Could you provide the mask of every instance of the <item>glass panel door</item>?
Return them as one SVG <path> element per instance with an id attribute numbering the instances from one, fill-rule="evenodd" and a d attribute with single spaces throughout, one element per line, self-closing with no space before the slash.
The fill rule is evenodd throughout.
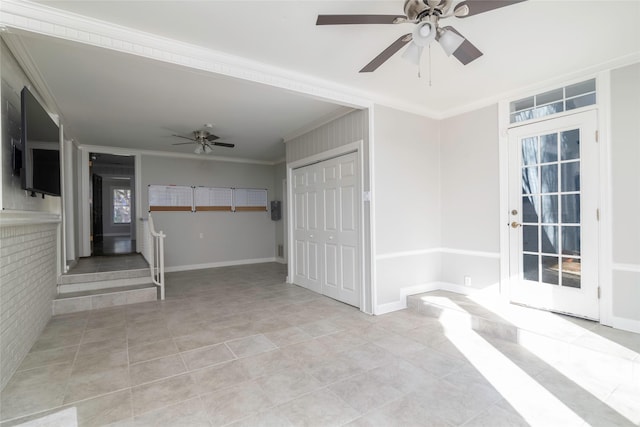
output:
<path id="1" fill-rule="evenodd" d="M 515 302 L 589 318 L 598 318 L 597 283 L 597 151 L 595 140 L 595 111 L 578 114 L 528 125 L 510 130 L 510 220 L 511 236 L 510 241 L 511 299 Z"/>

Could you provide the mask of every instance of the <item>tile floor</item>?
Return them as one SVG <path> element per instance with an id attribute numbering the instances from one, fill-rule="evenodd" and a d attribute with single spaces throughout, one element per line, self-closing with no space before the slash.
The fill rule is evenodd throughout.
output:
<path id="1" fill-rule="evenodd" d="M 80 258 L 74 266 L 73 265 L 67 274 L 71 275 L 78 274 L 97 273 L 124 270 L 126 270 L 149 268 L 149 265 L 141 254 L 125 254 L 127 255 L 107 256 L 95 256 L 83 258 Z"/>
<path id="2" fill-rule="evenodd" d="M 563 426 L 577 425 L 612 426 L 640 425 L 640 372 L 627 377 L 616 376 L 615 365 L 605 377 L 584 370 L 572 375 L 558 369 L 551 362 L 518 345 L 465 330 L 446 330 L 438 320 L 405 310 L 375 317 L 366 315 L 353 308 L 293 285 L 284 284 L 285 266 L 272 263 L 167 274 L 167 300 L 53 317 L 1 395 L 0 419 L 2 427 L 17 424 L 66 409 L 75 411 L 80 426 L 344 426 L 515 426 L 524 425 Z"/>

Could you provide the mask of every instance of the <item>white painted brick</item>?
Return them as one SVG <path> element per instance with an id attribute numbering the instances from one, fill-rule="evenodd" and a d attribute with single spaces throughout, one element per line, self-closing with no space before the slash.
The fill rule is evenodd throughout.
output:
<path id="1" fill-rule="evenodd" d="M 5 386 L 51 317 L 51 304 L 56 292 L 56 268 L 57 224 L 31 224 L 28 225 L 0 227 L 0 391 Z"/>

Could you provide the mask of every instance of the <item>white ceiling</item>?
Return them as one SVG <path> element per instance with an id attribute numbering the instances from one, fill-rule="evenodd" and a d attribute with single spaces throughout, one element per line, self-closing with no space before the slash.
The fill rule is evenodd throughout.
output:
<path id="1" fill-rule="evenodd" d="M 640 1 L 532 0 L 467 18 L 450 18 L 442 23 L 456 28 L 485 54 L 467 66 L 445 55 L 437 44 L 431 48 L 431 65 L 424 56 L 419 79 L 417 68 L 401 59 L 399 53 L 373 73 L 361 74 L 357 71 L 401 35 L 411 31 L 412 25 L 314 26 L 317 14 L 402 14 L 402 1 L 250 1 L 42 1 L 46 6 L 197 46 L 221 55 L 251 60 L 254 67 L 284 76 L 313 81 L 352 96 L 437 117 L 443 117 L 510 96 L 523 90 L 574 78 L 640 59 Z M 211 121 L 223 141 L 237 143 L 236 149 L 217 149 L 217 155 L 275 161 L 284 155 L 281 139 L 308 125 L 345 110 L 338 103 L 252 82 L 160 62 L 110 50 L 43 37 L 20 36 L 74 135 L 83 144 L 107 145 L 190 152 L 190 147 L 171 145 L 173 132 L 186 133 Z"/>

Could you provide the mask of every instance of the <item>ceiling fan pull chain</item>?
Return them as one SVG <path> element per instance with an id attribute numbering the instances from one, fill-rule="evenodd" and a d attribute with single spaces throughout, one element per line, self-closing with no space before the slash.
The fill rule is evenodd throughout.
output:
<path id="1" fill-rule="evenodd" d="M 429 87 L 433 86 L 432 85 L 432 69 L 431 50 L 431 42 L 428 47 L 429 48 L 428 53 L 428 62 L 429 70 L 428 68 L 429 80 Z"/>

